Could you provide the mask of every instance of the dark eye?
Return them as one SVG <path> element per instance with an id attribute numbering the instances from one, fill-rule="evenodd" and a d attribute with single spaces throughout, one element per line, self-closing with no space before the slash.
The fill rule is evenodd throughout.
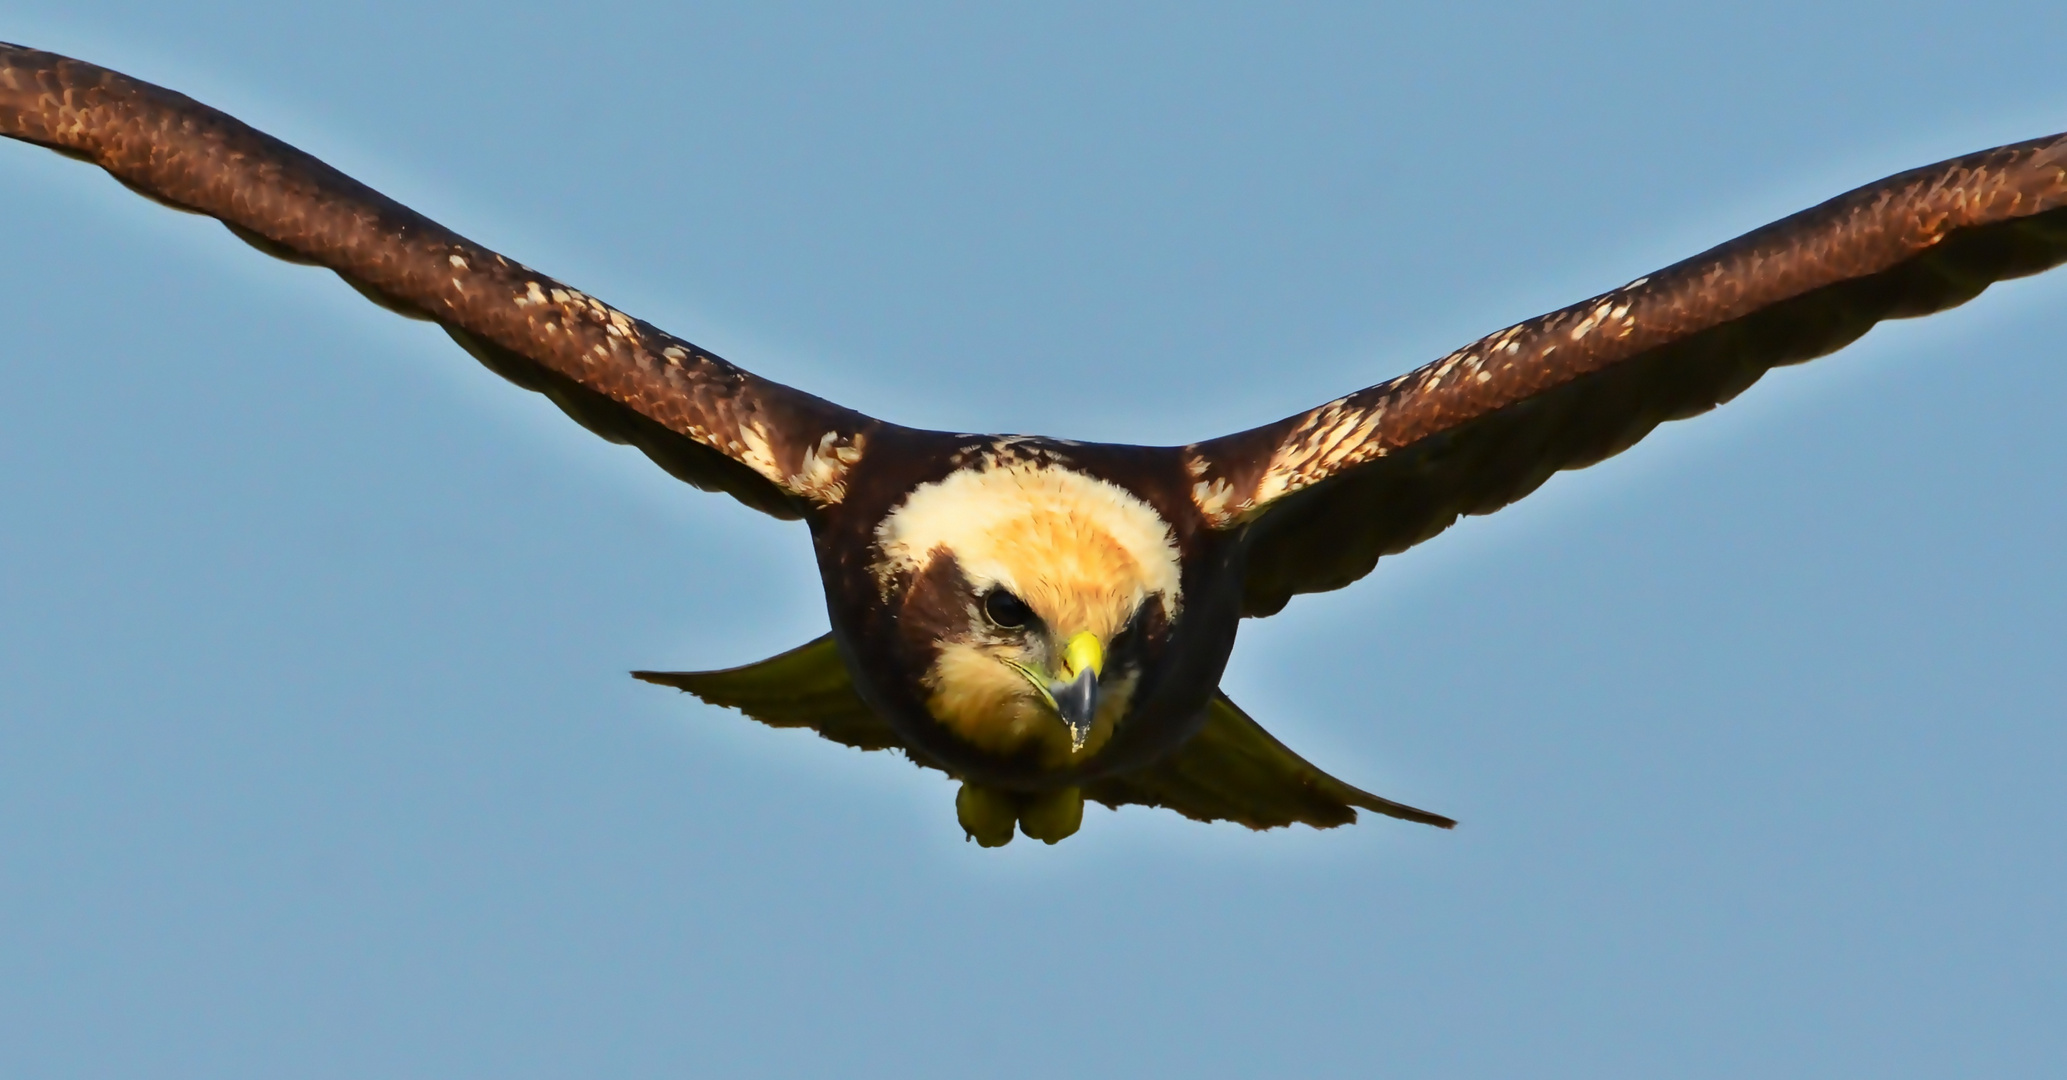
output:
<path id="1" fill-rule="evenodd" d="M 1000 628 L 1013 629 L 1024 627 L 1033 617 L 1032 612 L 1022 600 L 1004 589 L 993 589 L 983 597 L 982 605 L 985 616 L 991 623 Z"/>

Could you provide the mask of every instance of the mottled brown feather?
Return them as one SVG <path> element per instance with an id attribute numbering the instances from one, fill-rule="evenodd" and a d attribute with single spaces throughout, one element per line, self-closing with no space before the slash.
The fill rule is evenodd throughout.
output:
<path id="1" fill-rule="evenodd" d="M 1772 224 L 1605 294 L 1505 329 L 1406 375 L 1273 424 L 1189 447 L 1201 506 L 1221 528 L 1248 527 L 1252 534 L 1243 612 L 1254 617 L 1274 613 L 1294 594 L 1339 588 L 1368 573 L 1377 559 L 1432 537 L 1463 515 L 1490 513 L 1529 493 L 1556 471 L 1586 466 L 1628 448 L 1661 422 L 1692 416 L 1731 399 L 1770 369 L 1834 352 L 1884 319 L 1920 316 L 1963 303 L 1997 281 L 2042 271 L 2067 260 L 2067 136 L 2054 136 L 1981 152 L 1889 177 Z"/>
<path id="2" fill-rule="evenodd" d="M 371 299 L 404 314 L 438 322 L 493 371 L 547 396 L 577 420 L 608 439 L 637 446 L 674 475 L 701 488 L 726 491 L 754 508 L 793 519 L 813 503 L 838 502 L 844 472 L 878 422 L 805 393 L 755 376 L 710 353 L 479 246 L 289 145 L 183 95 L 73 59 L 0 43 L 0 133 L 94 163 L 137 192 L 179 209 L 211 215 L 268 255 L 331 268 Z"/>

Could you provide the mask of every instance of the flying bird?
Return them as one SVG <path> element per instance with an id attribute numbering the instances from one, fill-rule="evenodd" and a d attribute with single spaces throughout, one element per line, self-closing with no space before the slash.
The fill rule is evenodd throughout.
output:
<path id="1" fill-rule="evenodd" d="M 376 304 L 438 325 L 493 373 L 547 398 L 596 435 L 635 447 L 676 478 L 810 528 L 832 628 L 825 636 L 760 663 L 723 671 L 634 674 L 779 727 L 804 727 L 850 747 L 899 751 L 960 781 L 956 813 L 969 837 L 991 847 L 1022 833 L 1052 844 L 1078 831 L 1085 801 L 1167 807 L 1192 818 L 1262 827 L 1346 825 L 1360 809 L 1447 829 L 1452 819 L 1373 795 L 1321 771 L 1275 739 L 1217 689 L 1241 619 L 1276 614 L 1294 595 L 1340 588 L 1468 514 L 1488 514 L 1530 493 L 1556 471 L 1584 467 L 1628 448 L 1662 422 L 1694 416 L 1734 397 L 1771 368 L 1830 354 L 1885 319 L 1921 316 L 1966 302 L 1994 282 L 2046 270 L 2067 259 L 2067 134 L 2002 146 L 1881 179 L 1597 296 L 1501 330 L 1409 373 L 1260 427 L 1189 445 L 1152 447 L 919 430 L 872 417 L 766 379 L 456 234 L 281 141 L 182 95 L 75 59 L 0 43 L 0 133 L 95 164 L 135 191 L 180 210 L 210 215 L 265 254 L 330 269 Z"/>

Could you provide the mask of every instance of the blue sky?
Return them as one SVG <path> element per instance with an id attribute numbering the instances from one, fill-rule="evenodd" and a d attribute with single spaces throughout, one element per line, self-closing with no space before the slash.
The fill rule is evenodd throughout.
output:
<path id="1" fill-rule="evenodd" d="M 2067 835 L 2061 407 L 2067 274 L 2012 283 L 1949 315 L 1883 327 L 1842 355 L 1772 375 L 1732 404 L 1383 565 L 1361 584 L 1245 625 L 1225 687 L 1286 742 L 1354 783 L 1462 819 L 1454 834 L 1389 822 L 1264 834 L 1096 807 L 1067 844 L 966 845 L 939 776 L 750 722 L 625 677 L 628 668 L 705 668 L 754 660 L 824 631 L 805 532 L 686 488 L 486 373 L 433 330 L 371 308 L 329 275 L 260 258 L 210 221 L 165 212 L 74 161 L 0 145 L 0 372 L 0 1071 L 10 1076 L 1564 1076 L 2041 1075 L 2067 1068 Z M 2067 126 L 2058 4 L 1466 5 L 1405 9 L 1056 5 L 1010 15 L 953 6 L 361 5 L 71 3 L 0 5 L 0 37 L 92 59 L 222 106 L 471 236 L 768 375 L 905 424 L 1146 442 L 1203 438 L 1314 405 L 1881 175 Z"/>

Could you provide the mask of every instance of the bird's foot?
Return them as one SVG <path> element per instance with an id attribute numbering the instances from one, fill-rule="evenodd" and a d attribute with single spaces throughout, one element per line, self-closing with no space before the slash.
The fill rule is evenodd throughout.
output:
<path id="1" fill-rule="evenodd" d="M 1072 787 L 1032 796 L 1019 813 L 1019 829 L 1030 837 L 1051 845 L 1074 834 L 1081 825 L 1084 809 L 1084 801 L 1080 788 Z"/>
<path id="2" fill-rule="evenodd" d="M 956 803 L 958 818 L 968 837 L 985 847 L 1000 847 L 1012 841 L 1019 810 L 1014 799 L 1005 792 L 965 782 L 958 793 Z"/>

